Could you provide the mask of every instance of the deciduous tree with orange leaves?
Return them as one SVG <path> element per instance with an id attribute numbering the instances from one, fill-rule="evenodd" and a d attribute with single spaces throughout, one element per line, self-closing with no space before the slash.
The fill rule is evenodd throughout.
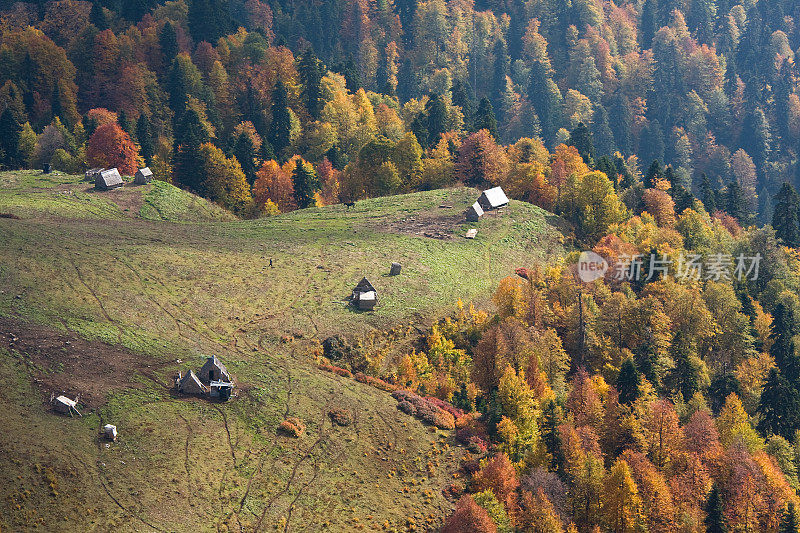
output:
<path id="1" fill-rule="evenodd" d="M 139 158 L 138 149 L 126 132 L 116 123 L 109 122 L 98 127 L 89 139 L 87 149 L 87 160 L 91 166 L 108 168 L 116 167 L 122 175 L 133 175 L 138 170 Z"/>
<path id="2" fill-rule="evenodd" d="M 497 533 L 497 528 L 489 516 L 486 510 L 479 506 L 470 494 L 465 494 L 458 501 L 454 512 L 446 521 L 441 531 L 443 533 Z"/>

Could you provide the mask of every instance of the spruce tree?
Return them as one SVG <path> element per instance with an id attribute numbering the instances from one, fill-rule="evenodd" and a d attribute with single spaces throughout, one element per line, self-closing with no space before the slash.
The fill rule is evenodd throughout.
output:
<path id="1" fill-rule="evenodd" d="M 318 59 L 310 47 L 302 55 L 298 64 L 298 70 L 301 78 L 302 86 L 302 94 L 303 100 L 309 113 L 314 120 L 318 120 L 323 106 L 321 81 L 326 71 L 324 64 Z"/>
<path id="2" fill-rule="evenodd" d="M 563 412 L 560 406 L 552 399 L 548 399 L 545 403 L 542 410 L 542 440 L 545 446 L 546 451 L 551 457 L 551 465 L 556 472 L 563 472 L 565 461 L 559 427 L 563 422 Z"/>
<path id="3" fill-rule="evenodd" d="M 652 46 L 652 42 L 656 32 L 660 26 L 658 22 L 658 4 L 657 0 L 645 0 L 642 9 L 641 23 L 640 42 L 642 50 L 650 49 Z"/>
<path id="4" fill-rule="evenodd" d="M 493 138 L 497 139 L 498 133 L 497 126 L 497 122 L 492 104 L 488 98 L 485 97 L 480 100 L 476 114 L 474 123 L 474 127 L 476 130 L 487 129 Z"/>
<path id="5" fill-rule="evenodd" d="M 631 110 L 630 101 L 622 91 L 618 91 L 613 100 L 610 110 L 610 114 L 612 118 L 609 122 L 610 127 L 613 133 L 616 147 L 621 151 L 623 155 L 630 155 L 632 152 L 631 130 L 633 121 L 633 115 Z"/>
<path id="6" fill-rule="evenodd" d="M 792 501 L 788 502 L 786 511 L 782 514 L 781 522 L 779 526 L 778 533 L 800 533 L 800 521 L 795 504 Z"/>
<path id="7" fill-rule="evenodd" d="M 447 110 L 445 104 L 440 95 L 435 93 L 430 95 L 428 103 L 426 105 L 427 122 L 428 142 L 428 146 L 435 146 L 439 141 L 441 135 L 447 131 Z"/>
<path id="8" fill-rule="evenodd" d="M 772 223 L 776 233 L 776 237 L 782 241 L 784 245 L 796 248 L 800 245 L 800 197 L 792 185 L 788 183 L 784 183 L 775 198 L 776 203 Z"/>
<path id="9" fill-rule="evenodd" d="M 179 52 L 179 47 L 177 39 L 177 34 L 175 29 L 171 22 L 167 21 L 162 28 L 159 34 L 159 42 L 163 56 L 166 65 L 170 65 Z"/>
<path id="10" fill-rule="evenodd" d="M 148 165 L 152 163 L 152 159 L 155 152 L 150 122 L 146 114 L 142 112 L 136 124 L 136 138 L 140 148 L 140 154 Z"/>
<path id="11" fill-rule="evenodd" d="M 200 192 L 200 188 L 203 182 L 203 175 L 202 166 L 199 156 L 199 150 L 201 145 L 208 140 L 207 132 L 203 126 L 196 111 L 190 108 L 184 112 L 175 131 L 174 145 L 175 165 L 174 175 L 180 185 L 193 191 Z"/>
<path id="12" fill-rule="evenodd" d="M 701 198 L 700 198 L 707 212 L 712 214 L 717 210 L 716 203 L 716 192 L 712 187 L 707 175 L 703 172 L 701 179 L 700 192 Z"/>
<path id="13" fill-rule="evenodd" d="M 561 95 L 557 86 L 551 78 L 552 73 L 546 64 L 541 61 L 534 61 L 531 70 L 528 95 L 541 124 L 543 139 L 547 145 L 552 145 L 559 126 L 561 102 Z"/>
<path id="14" fill-rule="evenodd" d="M 0 166 L 5 169 L 15 169 L 21 166 L 19 159 L 19 141 L 22 130 L 22 126 L 15 117 L 10 107 L 7 107 L 0 116 L 0 156 L 3 156 L 0 160 Z"/>
<path id="15" fill-rule="evenodd" d="M 592 134 L 583 122 L 580 122 L 571 132 L 568 144 L 576 148 L 584 161 L 590 168 L 594 166 L 594 162 L 595 152 Z"/>
<path id="16" fill-rule="evenodd" d="M 463 82 L 459 80 L 455 80 L 452 86 L 451 91 L 453 105 L 460 107 L 463 115 L 464 125 L 464 129 L 470 132 L 474 132 L 473 123 L 473 117 L 475 110 L 475 97 L 471 87 L 468 82 Z"/>
<path id="17" fill-rule="evenodd" d="M 773 310 L 773 320 L 771 337 L 773 342 L 769 352 L 773 358 L 777 367 L 791 383 L 797 383 L 800 378 L 800 358 L 797 357 L 794 339 L 796 325 L 793 310 L 784 303 L 778 303 Z"/>
<path id="18" fill-rule="evenodd" d="M 728 214 L 739 221 L 740 223 L 744 223 L 749 219 L 747 206 L 743 191 L 738 182 L 734 180 L 729 183 L 725 195 L 725 209 Z"/>
<path id="19" fill-rule="evenodd" d="M 319 180 L 315 170 L 307 163 L 298 158 L 292 176 L 295 198 L 298 208 L 305 208 L 313 206 L 315 202 L 315 194 L 320 188 Z"/>
<path id="20" fill-rule="evenodd" d="M 90 23 L 94 25 L 99 31 L 103 31 L 110 28 L 108 18 L 106 15 L 105 11 L 100 2 L 92 2 L 92 7 L 90 13 L 89 19 Z"/>
<path id="21" fill-rule="evenodd" d="M 252 187 L 256 177 L 255 148 L 253 144 L 252 138 L 244 131 L 239 134 L 234 143 L 233 154 L 239 162 L 247 180 L 249 185 Z"/>
<path id="22" fill-rule="evenodd" d="M 645 175 L 643 185 L 644 183 L 645 188 L 654 188 L 657 181 L 664 178 L 664 171 L 662 166 L 659 160 L 654 160 L 651 164 L 646 174 Z"/>
<path id="23" fill-rule="evenodd" d="M 706 502 L 705 508 L 706 516 L 704 521 L 706 528 L 706 533 L 727 533 L 728 529 L 723 512 L 723 503 L 719 489 L 715 483 L 712 487 Z"/>
<path id="24" fill-rule="evenodd" d="M 636 400 L 639 396 L 640 376 L 633 359 L 629 356 L 621 365 L 619 374 L 616 385 L 619 392 L 619 402 L 623 404 L 630 404 Z"/>
<path id="25" fill-rule="evenodd" d="M 771 368 L 762 391 L 757 411 L 760 416 L 757 428 L 762 435 L 768 435 L 773 434 L 781 436 L 789 440 L 793 439 L 796 431 L 800 428 L 800 396 L 798 392 L 776 368 Z"/>
<path id="26" fill-rule="evenodd" d="M 604 106 L 598 104 L 593 115 L 592 124 L 592 134 L 597 154 L 608 155 L 613 154 L 615 149 L 614 136 L 609 124 L 609 118 L 608 113 Z"/>
<path id="27" fill-rule="evenodd" d="M 284 153 L 291 143 L 291 117 L 288 106 L 287 99 L 287 91 L 283 83 L 279 80 L 276 84 L 272 94 L 272 119 L 269 129 L 269 141 L 277 156 L 282 159 L 285 155 Z"/>

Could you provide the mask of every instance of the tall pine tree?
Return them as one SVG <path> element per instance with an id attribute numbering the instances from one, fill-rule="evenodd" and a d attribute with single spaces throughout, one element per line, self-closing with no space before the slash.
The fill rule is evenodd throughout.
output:
<path id="1" fill-rule="evenodd" d="M 776 232 L 776 237 L 782 241 L 786 246 L 797 248 L 800 244 L 800 197 L 792 185 L 788 183 L 784 183 L 779 192 L 775 197 L 775 208 L 773 216 L 772 224 Z"/>
<path id="2" fill-rule="evenodd" d="M 19 141 L 22 130 L 22 125 L 18 122 L 9 105 L 0 116 L 0 166 L 5 169 L 15 169 L 20 166 L 19 155 Z"/>
<path id="3" fill-rule="evenodd" d="M 272 119 L 269 129 L 269 135 L 268 139 L 276 155 L 283 160 L 285 153 L 291 142 L 291 117 L 287 100 L 287 91 L 284 84 L 278 80 L 272 93 Z"/>
<path id="4" fill-rule="evenodd" d="M 295 198 L 298 208 L 307 208 L 315 205 L 315 195 L 319 190 L 320 186 L 318 176 L 312 166 L 298 158 L 292 176 Z"/>
<path id="5" fill-rule="evenodd" d="M 704 521 L 706 529 L 706 533 L 728 533 L 728 527 L 723 512 L 723 501 L 719 489 L 715 483 L 709 493 L 705 507 L 706 516 Z"/>

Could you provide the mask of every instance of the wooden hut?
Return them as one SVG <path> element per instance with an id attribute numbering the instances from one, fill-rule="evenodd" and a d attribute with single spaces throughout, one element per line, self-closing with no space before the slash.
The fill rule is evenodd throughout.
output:
<path id="1" fill-rule="evenodd" d="M 52 403 L 54 410 L 60 413 L 64 414 L 68 414 L 72 417 L 73 412 L 81 416 L 81 415 L 77 408 L 77 400 L 73 400 L 65 396 L 61 395 L 52 400 Z"/>
<path id="2" fill-rule="evenodd" d="M 153 174 L 149 167 L 144 167 L 137 171 L 134 177 L 134 184 L 140 185 L 144 185 L 150 183 L 153 178 Z"/>
<path id="3" fill-rule="evenodd" d="M 179 392 L 186 394 L 203 394 L 208 392 L 208 388 L 203 384 L 192 370 L 191 370 L 184 376 L 179 375 L 176 384 Z"/>
<path id="4" fill-rule="evenodd" d="M 95 188 L 99 190 L 108 190 L 117 188 L 123 186 L 123 181 L 121 176 L 116 168 L 101 170 L 97 175 L 95 181 Z"/>
<path id="5" fill-rule="evenodd" d="M 470 222 L 477 222 L 484 213 L 484 211 L 481 206 L 479 202 L 476 201 L 473 205 L 468 208 L 466 212 L 466 220 Z"/>
<path id="6" fill-rule="evenodd" d="M 210 383 L 214 381 L 231 382 L 231 377 L 225 366 L 216 356 L 213 356 L 208 358 L 198 374 L 199 379 L 204 383 Z"/>
<path id="7" fill-rule="evenodd" d="M 479 198 L 478 202 L 484 211 L 487 211 L 500 208 L 508 205 L 509 200 L 501 187 L 495 187 L 484 191 Z"/>
<path id="8" fill-rule="evenodd" d="M 352 304 L 361 310 L 370 310 L 374 308 L 377 302 L 377 292 L 370 282 L 364 277 L 353 290 L 351 301 Z"/>

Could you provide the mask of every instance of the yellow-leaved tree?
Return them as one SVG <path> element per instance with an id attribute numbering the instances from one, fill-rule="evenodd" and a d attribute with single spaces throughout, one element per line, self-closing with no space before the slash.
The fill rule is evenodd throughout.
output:
<path id="1" fill-rule="evenodd" d="M 211 143 L 206 143 L 201 146 L 198 154 L 201 161 L 203 175 L 202 188 L 205 196 L 239 215 L 246 215 L 253 206 L 253 201 L 245 175 L 238 161 L 234 158 L 227 158 L 222 151 Z"/>

